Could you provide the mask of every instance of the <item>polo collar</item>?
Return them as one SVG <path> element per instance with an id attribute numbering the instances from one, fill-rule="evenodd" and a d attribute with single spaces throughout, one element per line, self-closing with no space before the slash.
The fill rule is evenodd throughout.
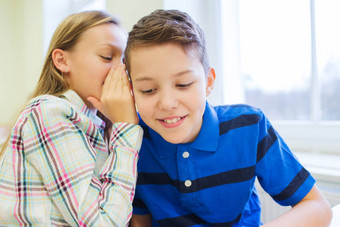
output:
<path id="1" fill-rule="evenodd" d="M 192 148 L 199 150 L 212 152 L 216 152 L 218 144 L 219 136 L 219 120 L 216 112 L 214 108 L 207 101 L 205 111 L 203 117 L 203 121 L 201 129 L 196 139 L 195 140 L 191 145 Z"/>

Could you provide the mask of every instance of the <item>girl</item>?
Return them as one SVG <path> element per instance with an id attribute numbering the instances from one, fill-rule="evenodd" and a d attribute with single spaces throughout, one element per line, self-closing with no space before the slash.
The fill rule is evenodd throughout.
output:
<path id="1" fill-rule="evenodd" d="M 139 124 L 128 79 L 125 73 L 125 67 L 121 62 L 125 47 L 126 35 L 113 17 L 101 11 L 89 11 L 70 15 L 58 27 L 53 35 L 38 84 L 29 103 L 19 116 L 1 153 L 0 176 L 0 225 L 84 226 L 126 226 L 131 216 L 136 177 L 136 165 L 143 132 Z"/>

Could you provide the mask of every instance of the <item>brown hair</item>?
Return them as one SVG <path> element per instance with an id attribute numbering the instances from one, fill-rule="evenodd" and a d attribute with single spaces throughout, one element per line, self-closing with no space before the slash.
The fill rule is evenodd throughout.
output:
<path id="1" fill-rule="evenodd" d="M 127 70 L 130 71 L 131 68 L 130 63 L 131 57 L 130 55 L 133 48 L 167 43 L 168 42 L 173 42 L 178 43 L 184 47 L 185 51 L 189 52 L 198 57 L 202 64 L 206 75 L 209 73 L 209 65 L 204 34 L 202 29 L 199 26 L 187 13 L 176 10 L 157 10 L 140 19 L 133 27 L 129 34 L 127 44 L 125 51 L 125 62 Z"/>

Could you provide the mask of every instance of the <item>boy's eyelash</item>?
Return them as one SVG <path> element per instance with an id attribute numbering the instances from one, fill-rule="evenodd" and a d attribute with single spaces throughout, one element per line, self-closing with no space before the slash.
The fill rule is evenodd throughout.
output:
<path id="1" fill-rule="evenodd" d="M 144 94 L 152 94 L 158 89 L 150 89 L 146 90 L 141 90 L 141 93 Z M 186 88 L 193 84 L 195 82 L 190 82 L 192 83 L 182 84 L 177 84 L 176 87 L 182 88 Z"/>
<path id="2" fill-rule="evenodd" d="M 184 88 L 188 87 L 194 83 L 192 81 L 191 83 L 185 84 L 178 84 L 177 87 Z"/>
<path id="3" fill-rule="evenodd" d="M 155 89 L 151 89 L 147 90 L 142 90 L 141 93 L 144 94 L 151 94 L 155 91 L 157 90 Z"/>

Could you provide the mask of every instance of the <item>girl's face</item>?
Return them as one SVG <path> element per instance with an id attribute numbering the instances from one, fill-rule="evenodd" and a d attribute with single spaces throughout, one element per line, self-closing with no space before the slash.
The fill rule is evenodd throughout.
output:
<path id="1" fill-rule="evenodd" d="M 65 73 L 65 78 L 71 89 L 75 91 L 89 107 L 93 107 L 87 101 L 88 96 L 92 96 L 100 100 L 105 79 L 111 67 L 121 64 L 126 42 L 126 35 L 121 28 L 113 24 L 109 23 L 107 24 L 99 25 L 84 32 L 80 37 L 76 45 L 68 52 L 67 63 L 68 67 L 66 75 Z"/>

